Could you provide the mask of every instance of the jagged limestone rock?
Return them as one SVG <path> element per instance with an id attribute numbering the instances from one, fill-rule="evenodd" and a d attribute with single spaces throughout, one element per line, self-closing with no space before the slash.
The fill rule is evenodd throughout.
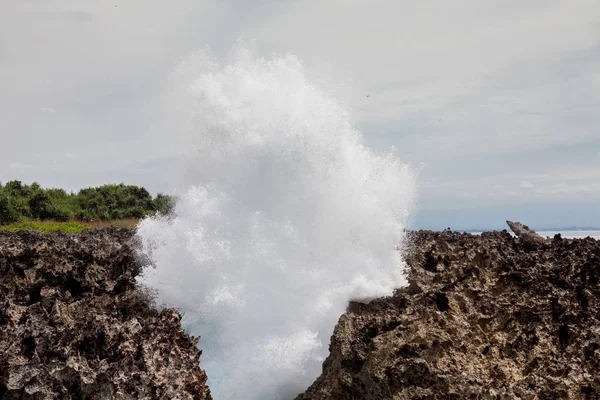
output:
<path id="1" fill-rule="evenodd" d="M 394 296 L 376 300 L 368 304 L 351 303 L 339 321 L 331 338 L 330 354 L 324 363 L 322 374 L 306 392 L 298 396 L 295 400 L 312 400 L 507 399 L 598 399 L 600 395 L 600 243 L 593 239 L 570 240 L 557 237 L 540 246 L 512 236 L 506 231 L 472 235 L 464 233 L 419 231 L 412 233 L 404 250 L 410 267 L 408 288 L 398 290 Z"/>
<path id="2" fill-rule="evenodd" d="M 198 339 L 185 334 L 181 326 L 179 313 L 173 309 L 155 310 L 150 300 L 135 284 L 134 277 L 140 272 L 133 253 L 133 230 L 107 229 L 70 236 L 22 232 L 14 233 L 0 232 L 0 399 L 188 399 L 209 400 L 211 395 L 206 385 L 206 375 L 199 365 L 200 352 L 196 346 Z"/>

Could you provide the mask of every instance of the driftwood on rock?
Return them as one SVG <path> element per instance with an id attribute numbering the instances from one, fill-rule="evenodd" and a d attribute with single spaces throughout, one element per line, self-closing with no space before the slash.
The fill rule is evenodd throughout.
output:
<path id="1" fill-rule="evenodd" d="M 515 235 L 520 238 L 530 242 L 545 243 L 546 239 L 537 234 L 536 232 L 527 226 L 519 222 L 507 221 L 506 220 L 507 224 Z"/>

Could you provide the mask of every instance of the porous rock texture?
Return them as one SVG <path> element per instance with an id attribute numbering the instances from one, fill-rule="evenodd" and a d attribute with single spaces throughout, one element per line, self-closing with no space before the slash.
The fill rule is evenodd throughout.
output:
<path id="1" fill-rule="evenodd" d="M 392 297 L 376 300 L 368 304 L 352 303 L 337 324 L 331 340 L 330 353 L 323 366 L 323 373 L 309 389 L 295 400 L 377 399 L 599 399 L 600 392 L 600 242 L 593 239 L 569 240 L 557 237 L 543 241 L 524 231 L 518 238 L 505 231 L 484 233 L 480 236 L 448 231 L 441 232 L 422 231 L 410 233 L 405 252 L 409 267 L 409 287 L 397 291 Z"/>
<path id="2" fill-rule="evenodd" d="M 140 272 L 134 256 L 133 231 L 122 229 L 105 229 L 76 235 L 40 234 L 25 232 L 12 233 L 0 232 L 0 399 L 210 399 L 210 393 L 205 384 L 206 376 L 199 366 L 200 351 L 196 347 L 198 339 L 186 335 L 180 325 L 180 315 L 173 309 L 156 310 L 147 296 L 135 286 L 134 277 Z"/>

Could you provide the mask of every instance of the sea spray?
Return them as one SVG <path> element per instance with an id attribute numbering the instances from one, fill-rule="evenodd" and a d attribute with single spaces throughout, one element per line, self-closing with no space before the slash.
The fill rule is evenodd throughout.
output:
<path id="1" fill-rule="evenodd" d="M 182 169 L 179 198 L 174 217 L 145 219 L 138 229 L 143 251 L 152 262 L 139 281 L 156 291 L 158 302 L 180 309 L 184 315 L 183 322 L 189 333 L 202 336 L 199 346 L 203 351 L 201 362 L 209 377 L 209 384 L 215 400 L 286 400 L 305 389 L 319 375 L 333 329 L 350 299 L 364 300 L 390 294 L 393 289 L 405 285 L 404 265 L 397 250 L 414 195 L 414 179 L 410 169 L 391 154 L 377 155 L 362 144 L 361 134 L 352 127 L 347 112 L 328 94 L 311 83 L 302 63 L 292 54 L 264 59 L 240 44 L 227 63 L 220 63 L 205 50 L 181 62 L 172 82 L 171 98 L 186 122 L 176 127 L 178 144 L 188 149 Z"/>

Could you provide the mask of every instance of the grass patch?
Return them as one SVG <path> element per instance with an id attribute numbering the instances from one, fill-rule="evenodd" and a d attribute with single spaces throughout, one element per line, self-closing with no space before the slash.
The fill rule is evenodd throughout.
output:
<path id="1" fill-rule="evenodd" d="M 127 219 L 121 219 L 106 221 L 75 221 L 86 225 L 93 229 L 109 227 L 124 228 L 136 229 L 141 219 L 132 218 Z"/>
<path id="2" fill-rule="evenodd" d="M 83 221 L 73 220 L 65 222 L 49 220 L 26 220 L 5 225 L 0 225 L 0 231 L 8 231 L 12 232 L 19 231 L 32 231 L 44 233 L 64 233 L 66 234 L 79 233 L 85 230 L 90 230 L 111 227 L 135 229 L 141 220 L 133 219 L 126 219 L 107 221 Z"/>
<path id="3" fill-rule="evenodd" d="M 12 232 L 19 231 L 33 231 L 45 233 L 64 233 L 66 234 L 79 233 L 87 229 L 94 229 L 90 226 L 79 222 L 64 222 L 42 221 L 23 221 L 1 226 L 0 227 L 0 231 L 8 231 Z"/>

